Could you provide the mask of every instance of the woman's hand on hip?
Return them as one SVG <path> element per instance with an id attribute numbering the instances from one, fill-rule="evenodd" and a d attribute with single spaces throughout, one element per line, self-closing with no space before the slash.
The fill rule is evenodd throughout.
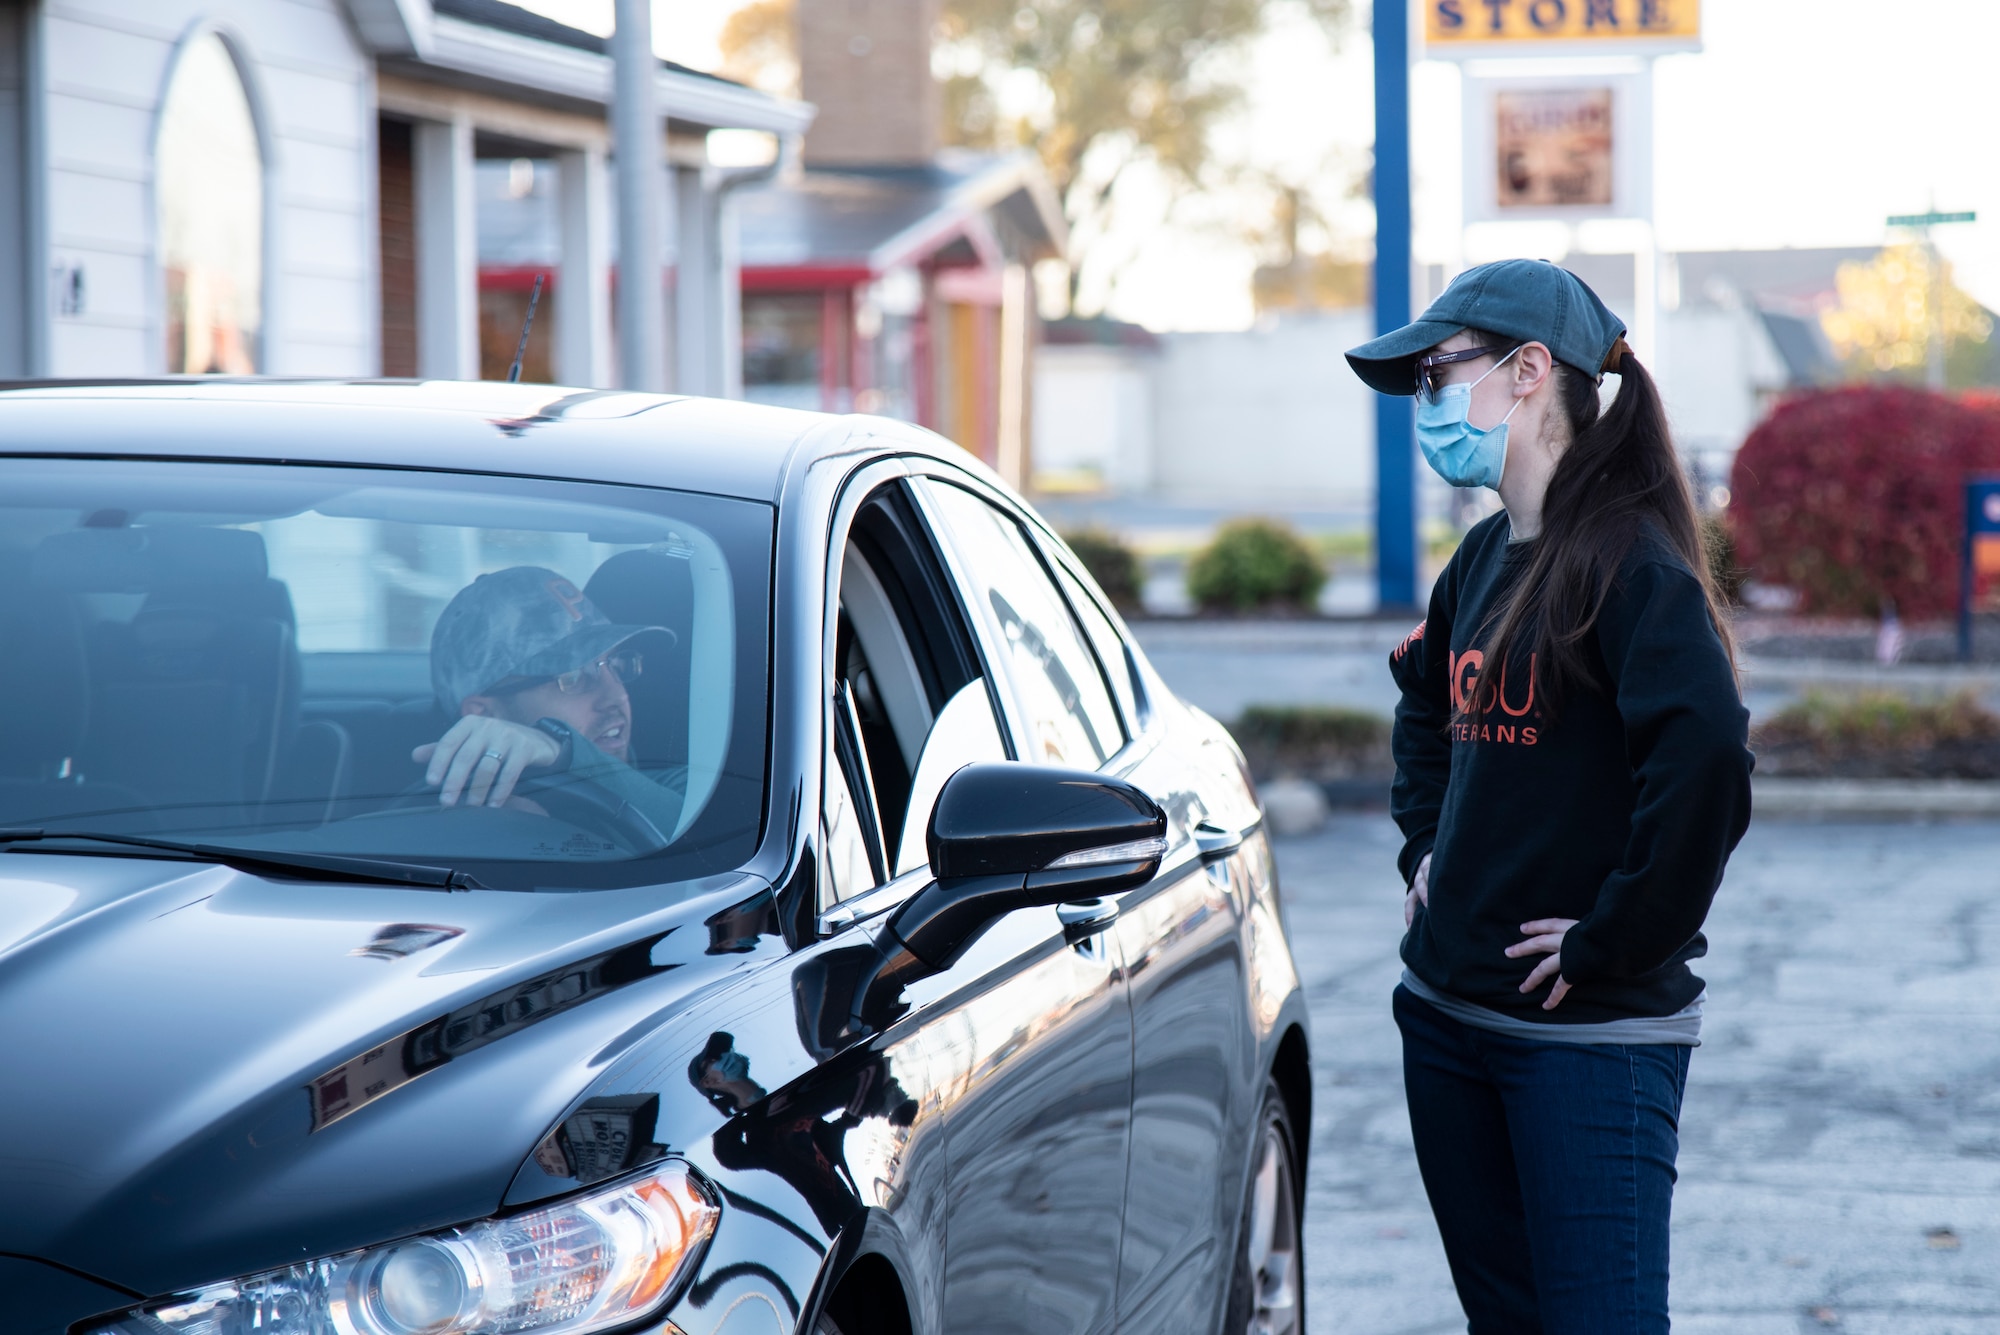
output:
<path id="1" fill-rule="evenodd" d="M 1527 939 L 1508 948 L 1504 953 L 1511 959 L 1546 953 L 1547 958 L 1539 962 L 1518 989 L 1529 994 L 1553 976 L 1555 981 L 1551 994 L 1542 1005 L 1543 1010 L 1554 1010 L 1570 990 L 1570 984 L 1560 976 L 1561 964 L 1560 950 L 1564 936 L 1579 920 L 1551 918 L 1532 921 L 1522 924 L 1520 929 Z"/>
<path id="2" fill-rule="evenodd" d="M 1418 865 L 1405 899 L 1405 921 L 1406 929 L 1413 923 L 1415 909 L 1419 904 L 1428 907 L 1428 874 L 1432 855 L 1427 852 Z"/>

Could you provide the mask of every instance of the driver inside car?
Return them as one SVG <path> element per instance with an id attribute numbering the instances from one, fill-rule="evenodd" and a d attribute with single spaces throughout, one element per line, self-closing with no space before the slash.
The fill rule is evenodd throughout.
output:
<path id="1" fill-rule="evenodd" d="M 677 827 L 685 792 L 685 769 L 635 769 L 631 746 L 632 704 L 625 685 L 641 673 L 646 647 L 671 648 L 675 633 L 663 627 L 613 624 L 574 583 L 546 567 L 518 566 L 481 576 L 453 597 L 434 626 L 430 653 L 433 686 L 441 708 L 456 720 L 438 741 L 415 747 L 411 759 L 426 766 L 425 783 L 438 789 L 440 805 L 507 807 L 547 815 L 545 807 L 516 791 L 525 776 L 574 775 L 599 785 L 669 835 Z"/>

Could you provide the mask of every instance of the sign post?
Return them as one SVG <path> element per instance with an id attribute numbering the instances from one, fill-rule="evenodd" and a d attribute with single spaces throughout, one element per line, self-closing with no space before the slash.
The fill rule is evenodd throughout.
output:
<path id="1" fill-rule="evenodd" d="M 1410 14 L 1401 0 L 1375 0 L 1373 11 L 1375 150 L 1372 178 L 1376 218 L 1374 296 L 1376 330 L 1379 335 L 1401 327 L 1412 319 L 1412 223 L 1409 126 Z M 1416 451 L 1413 398 L 1402 395 L 1375 395 L 1377 420 L 1377 488 L 1375 526 L 1379 610 L 1402 609 L 1417 606 L 1418 556 L 1416 501 Z"/>
<path id="2" fill-rule="evenodd" d="M 1982 575 L 2000 577 L 2000 476 L 1971 479 L 1966 484 L 1965 532 L 1962 553 L 1958 632 L 1958 656 L 1961 661 L 1970 662 L 1973 655 L 1973 633 L 1972 610 L 1979 580 Z"/>
<path id="3" fill-rule="evenodd" d="M 1932 229 L 1935 225 L 1976 222 L 1977 214 L 1971 211 L 1943 213 L 1933 208 L 1922 214 L 1892 215 L 1887 218 L 1886 226 L 1915 229 L 1928 253 L 1932 284 L 1927 300 L 1930 307 L 1927 387 L 1940 393 L 1946 388 L 1944 314 L 1945 289 L 1942 260 L 1932 237 Z"/>

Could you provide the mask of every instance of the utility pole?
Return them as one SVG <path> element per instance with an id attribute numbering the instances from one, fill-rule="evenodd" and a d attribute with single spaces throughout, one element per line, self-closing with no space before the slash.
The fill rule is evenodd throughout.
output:
<path id="1" fill-rule="evenodd" d="M 1888 226 L 1915 229 L 1926 251 L 1931 288 L 1926 297 L 1929 312 L 1927 346 L 1927 385 L 1932 391 L 1941 392 L 1946 388 L 1945 332 L 1944 324 L 1946 291 L 1942 258 L 1933 238 L 1932 230 L 1935 225 L 1976 221 L 1976 212 L 1939 213 L 1934 206 L 1924 214 L 1892 215 L 1886 220 Z"/>
<path id="2" fill-rule="evenodd" d="M 1376 251 L 1374 282 L 1376 333 L 1383 334 L 1409 323 L 1412 313 L 1412 215 L 1409 126 L 1410 9 L 1407 0 L 1374 0 L 1373 15 L 1375 141 L 1372 183 L 1376 215 Z M 1377 414 L 1376 556 L 1379 608 L 1384 610 L 1416 607 L 1418 575 L 1414 402 L 1409 395 L 1374 395 Z"/>
<path id="3" fill-rule="evenodd" d="M 657 64 L 652 48 L 650 0 L 616 0 L 613 46 L 614 86 L 612 113 L 617 199 L 618 236 L 616 310 L 618 379 L 623 388 L 656 393 L 666 388 L 664 292 L 661 252 L 662 133 L 657 101 Z"/>

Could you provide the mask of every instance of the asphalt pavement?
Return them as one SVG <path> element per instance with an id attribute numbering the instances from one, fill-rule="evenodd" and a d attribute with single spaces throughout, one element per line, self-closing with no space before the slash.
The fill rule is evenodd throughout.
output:
<path id="1" fill-rule="evenodd" d="M 1710 987 L 1704 1042 L 1692 1057 L 1674 1218 L 1673 1307 L 1676 1330 L 1704 1335 L 1790 1335 L 1831 1332 L 1909 1335 L 2000 1335 L 2000 824 L 1838 824 L 1756 823 L 1733 860 L 1710 921 L 1711 956 L 1698 968 Z M 1307 1217 L 1308 1326 L 1313 1335 L 1408 1335 L 1465 1330 L 1412 1153 L 1389 997 L 1400 971 L 1401 891 L 1393 861 L 1399 837 L 1384 814 L 1346 813 L 1314 836 L 1277 844 L 1293 942 L 1312 1008 L 1316 1094 Z"/>

